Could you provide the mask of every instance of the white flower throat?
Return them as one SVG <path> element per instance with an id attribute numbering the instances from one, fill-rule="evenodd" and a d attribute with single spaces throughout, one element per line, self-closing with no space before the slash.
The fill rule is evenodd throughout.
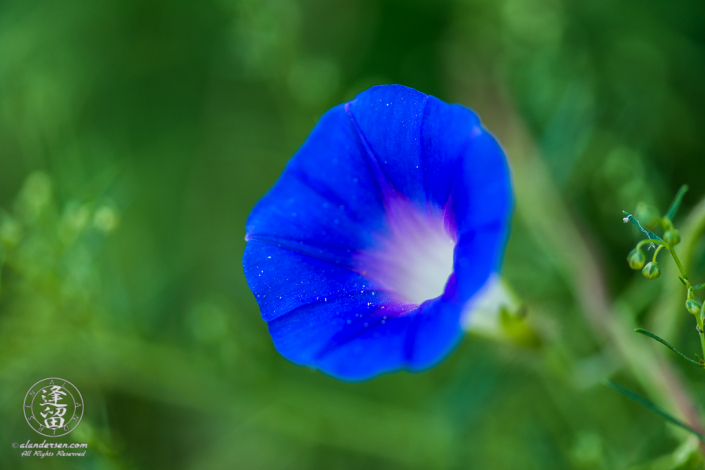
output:
<path id="1" fill-rule="evenodd" d="M 356 257 L 356 265 L 363 274 L 382 285 L 382 287 L 396 294 L 400 302 L 415 304 L 419 304 L 442 295 L 449 277 L 453 271 L 454 250 L 456 242 L 446 229 L 442 213 L 428 214 L 406 201 L 391 201 L 387 211 L 387 230 L 383 233 L 377 234 L 374 245 Z"/>

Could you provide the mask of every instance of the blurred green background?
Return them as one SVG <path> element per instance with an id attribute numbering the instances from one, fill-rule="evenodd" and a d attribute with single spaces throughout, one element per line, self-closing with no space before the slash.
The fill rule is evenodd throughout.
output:
<path id="1" fill-rule="evenodd" d="M 39 1 L 3 0 L 0 9 L 0 469 L 651 469 L 702 468 L 695 442 L 653 414 L 599 383 L 608 375 L 684 418 L 678 393 L 658 389 L 677 383 L 697 412 L 705 394 L 702 372 L 630 332 L 635 325 L 648 325 L 689 354 L 699 347 L 671 261 L 663 259 L 664 279 L 649 282 L 627 268 L 624 258 L 640 236 L 621 222 L 621 209 L 633 211 L 640 200 L 664 210 L 681 184 L 691 185 L 678 222 L 703 198 L 705 103 L 705 5 L 700 1 L 442 0 L 395 0 Z M 374 84 L 397 83 L 474 108 L 505 146 L 513 166 L 518 203 L 503 272 L 528 308 L 528 320 L 543 342 L 533 349 L 510 337 L 494 339 L 471 334 L 442 364 L 422 374 L 396 373 L 352 385 L 290 363 L 276 353 L 241 269 L 245 220 L 254 203 L 266 192 L 322 113 Z M 51 376 L 69 379 L 82 392 L 87 410 L 77 430 L 57 442 L 89 442 L 85 458 L 24 458 L 10 444 L 45 439 L 30 429 L 21 412 L 25 393 L 37 380 Z M 684 254 L 694 282 L 705 282 L 701 224 L 705 216 L 696 209 L 684 234 Z"/>

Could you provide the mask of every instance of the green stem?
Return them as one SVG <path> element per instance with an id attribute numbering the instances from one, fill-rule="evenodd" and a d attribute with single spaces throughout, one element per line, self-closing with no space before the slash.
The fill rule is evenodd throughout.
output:
<path id="1" fill-rule="evenodd" d="M 657 257 L 660 252 L 664 247 L 668 250 L 668 246 L 666 245 L 660 245 L 656 250 L 653 256 L 653 262 L 656 263 L 657 261 Z"/>
<path id="2" fill-rule="evenodd" d="M 638 247 L 645 243 L 657 243 L 659 246 L 654 254 L 653 259 L 655 263 L 659 253 L 664 247 L 669 251 L 681 274 L 681 277 L 684 282 L 687 289 L 687 297 L 689 300 L 692 296 L 692 288 L 685 270 L 676 252 L 674 247 L 667 243 L 663 243 L 653 240 L 643 240 L 638 245 Z M 705 339 L 703 315 L 701 310 L 701 314 L 694 315 L 696 319 L 698 332 L 703 356 L 705 359 Z M 670 222 L 667 218 L 666 221 Z M 666 342 L 665 344 L 670 347 Z"/>
<path id="3" fill-rule="evenodd" d="M 668 245 L 667 244 L 667 248 L 671 254 L 680 272 L 683 279 L 685 280 L 687 287 L 690 287 L 690 285 L 686 272 L 677 255 L 674 248 Z"/>
<path id="4" fill-rule="evenodd" d="M 638 243 L 636 247 L 637 249 L 641 249 L 644 245 L 655 244 L 661 246 L 659 247 L 666 246 L 666 242 L 658 240 L 652 239 L 645 239 L 638 242 Z"/>
<path id="5" fill-rule="evenodd" d="M 702 306 L 699 314 L 694 315 L 698 326 L 698 333 L 700 340 L 701 347 L 703 354 L 704 359 L 705 357 L 705 335 L 704 331 L 703 310 Z"/>
<path id="6" fill-rule="evenodd" d="M 674 278 L 667 278 L 661 298 L 653 307 L 649 315 L 651 319 L 646 323 L 650 324 L 650 329 L 658 332 L 666 337 L 674 337 L 678 336 L 679 327 L 686 317 L 678 314 L 682 307 L 681 294 L 683 286 L 679 280 Z M 687 271 L 692 263 L 694 251 L 698 241 L 705 232 L 705 199 L 702 199 L 691 212 L 686 219 L 681 229 L 682 240 L 678 247 L 680 254 L 683 259 L 683 271 Z"/>

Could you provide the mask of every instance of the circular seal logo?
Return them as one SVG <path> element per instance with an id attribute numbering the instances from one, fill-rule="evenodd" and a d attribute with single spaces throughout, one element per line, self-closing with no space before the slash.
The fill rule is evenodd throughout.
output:
<path id="1" fill-rule="evenodd" d="M 25 417 L 30 427 L 40 434 L 49 437 L 58 437 L 68 434 L 77 427 L 83 415 L 83 399 L 77 388 L 69 382 L 60 378 L 46 378 L 34 384 L 26 394 L 23 408 Z"/>

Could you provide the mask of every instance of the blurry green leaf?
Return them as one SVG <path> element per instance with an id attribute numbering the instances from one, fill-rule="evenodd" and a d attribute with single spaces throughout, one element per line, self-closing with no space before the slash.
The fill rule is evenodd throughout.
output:
<path id="1" fill-rule="evenodd" d="M 678 209 L 681 203 L 682 199 L 684 195 L 688 189 L 688 185 L 682 185 L 677 194 L 668 211 L 665 216 L 666 219 L 673 220 Z"/>
<path id="2" fill-rule="evenodd" d="M 648 230 L 641 225 L 638 220 L 633 217 L 632 215 L 625 211 L 622 212 L 626 215 L 625 221 L 631 221 L 633 225 L 634 225 L 650 239 L 659 241 L 663 242 L 663 240 L 652 232 Z"/>
<path id="3" fill-rule="evenodd" d="M 654 412 L 662 417 L 667 421 L 691 433 L 704 443 L 705 441 L 705 437 L 693 428 L 672 416 L 664 410 L 637 394 L 605 378 L 604 384 Z"/>

